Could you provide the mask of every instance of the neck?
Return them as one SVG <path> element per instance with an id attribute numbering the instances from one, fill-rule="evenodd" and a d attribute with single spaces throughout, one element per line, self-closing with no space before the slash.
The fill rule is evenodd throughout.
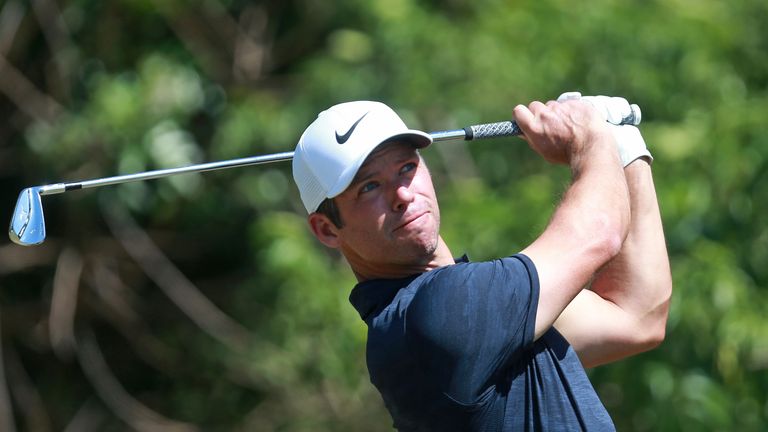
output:
<path id="1" fill-rule="evenodd" d="M 428 257 L 422 260 L 411 263 L 371 263 L 354 256 L 345 256 L 359 283 L 360 282 L 373 279 L 395 279 L 402 278 L 430 271 L 443 266 L 450 265 L 455 263 L 453 256 L 448 247 L 441 237 L 438 237 L 438 243 L 434 252 Z"/>

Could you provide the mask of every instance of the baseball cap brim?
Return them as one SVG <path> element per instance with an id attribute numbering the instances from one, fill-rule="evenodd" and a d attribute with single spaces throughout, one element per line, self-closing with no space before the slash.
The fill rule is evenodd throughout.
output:
<path id="1" fill-rule="evenodd" d="M 339 178 L 337 182 L 327 193 L 327 198 L 334 198 L 346 190 L 352 182 L 360 168 L 377 148 L 385 144 L 398 141 L 403 142 L 408 142 L 418 149 L 428 147 L 433 141 L 432 136 L 422 131 L 409 129 L 405 132 L 399 133 L 391 136 L 377 143 L 373 143 L 366 151 L 360 153 L 359 157 L 351 164 L 346 169 Z"/>

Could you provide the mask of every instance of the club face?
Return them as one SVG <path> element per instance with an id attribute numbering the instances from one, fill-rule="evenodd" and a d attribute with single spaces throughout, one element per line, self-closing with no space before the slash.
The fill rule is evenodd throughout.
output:
<path id="1" fill-rule="evenodd" d="M 42 243 L 45 239 L 46 234 L 44 217 L 40 192 L 38 187 L 25 188 L 20 194 L 13 215 L 9 229 L 9 237 L 15 243 L 26 246 L 34 245 Z"/>

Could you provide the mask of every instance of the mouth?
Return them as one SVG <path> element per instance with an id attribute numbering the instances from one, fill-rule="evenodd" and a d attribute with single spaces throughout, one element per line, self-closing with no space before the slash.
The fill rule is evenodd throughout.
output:
<path id="1" fill-rule="evenodd" d="M 427 211 L 423 211 L 414 214 L 406 218 L 404 222 L 396 227 L 392 232 L 396 232 L 406 227 L 415 221 L 419 220 L 421 218 L 429 212 Z"/>

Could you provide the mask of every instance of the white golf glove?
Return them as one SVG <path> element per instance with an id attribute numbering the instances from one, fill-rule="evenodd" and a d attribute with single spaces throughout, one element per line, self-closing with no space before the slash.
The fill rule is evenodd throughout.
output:
<path id="1" fill-rule="evenodd" d="M 647 148 L 646 144 L 638 128 L 632 125 L 618 125 L 622 119 L 633 113 L 630 105 L 626 99 L 620 97 L 598 96 L 583 96 L 578 92 L 567 92 L 560 95 L 556 101 L 561 102 L 573 99 L 586 101 L 593 105 L 603 117 L 607 121 L 612 123 L 611 128 L 618 146 L 619 152 L 623 166 L 625 167 L 638 158 L 644 157 L 649 164 L 653 161 L 653 157 Z"/>
<path id="2" fill-rule="evenodd" d="M 611 125 L 610 127 L 617 143 L 620 157 L 623 167 L 627 166 L 639 158 L 644 158 L 650 165 L 653 161 L 653 157 L 647 148 L 646 144 L 638 128 L 632 125 Z"/>

